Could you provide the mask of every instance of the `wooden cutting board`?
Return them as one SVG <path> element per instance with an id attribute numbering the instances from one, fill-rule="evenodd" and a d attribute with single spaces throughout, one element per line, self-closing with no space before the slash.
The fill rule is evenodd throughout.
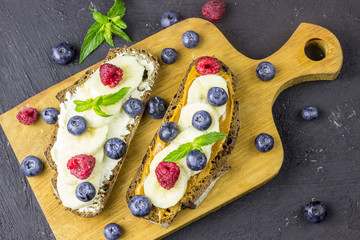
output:
<path id="1" fill-rule="evenodd" d="M 55 199 L 50 183 L 53 172 L 46 164 L 42 175 L 28 179 L 38 201 L 57 239 L 103 239 L 103 229 L 109 222 L 115 222 L 121 225 L 124 231 L 122 239 L 155 239 L 163 237 L 214 211 L 271 180 L 280 170 L 284 155 L 281 141 L 272 117 L 272 105 L 282 90 L 301 82 L 317 80 L 332 80 L 336 78 L 341 68 L 343 60 L 341 47 L 336 37 L 329 31 L 319 26 L 305 23 L 301 24 L 284 46 L 268 58 L 260 60 L 250 59 L 235 50 L 219 30 L 211 23 L 201 19 L 192 18 L 185 20 L 154 35 L 133 46 L 144 49 L 159 57 L 162 49 L 166 47 L 173 47 L 178 51 L 179 57 L 176 63 L 171 65 L 161 64 L 161 70 L 152 95 L 164 97 L 169 103 L 176 91 L 190 63 L 197 57 L 206 55 L 214 56 L 226 63 L 239 79 L 238 87 L 234 98 L 240 102 L 241 128 L 236 146 L 228 160 L 233 169 L 218 181 L 208 196 L 196 210 L 186 209 L 178 215 L 168 229 L 132 216 L 125 201 L 125 195 L 129 185 L 146 152 L 149 143 L 162 121 L 152 119 L 145 113 L 132 142 L 127 157 L 104 211 L 99 216 L 90 219 L 82 218 L 67 211 Z M 20 163 L 28 155 L 38 156 L 45 164 L 46 160 L 43 155 L 54 126 L 45 124 L 41 119 L 31 126 L 25 126 L 18 123 L 15 117 L 18 111 L 27 106 L 35 107 L 40 111 L 49 106 L 58 108 L 59 104 L 55 98 L 56 93 L 69 86 L 83 74 L 85 70 L 40 93 L 0 116 L 0 123 Z M 271 62 L 277 69 L 276 76 L 272 81 L 262 82 L 255 77 L 255 70 L 258 63 L 265 60 Z M 254 146 L 254 140 L 257 135 L 263 132 L 270 134 L 275 138 L 275 147 L 269 153 L 259 153 Z M 193 49 L 187 49 L 182 45 L 181 36 L 186 30 L 193 30 L 199 33 L 201 40 L 199 46 Z M 320 61 L 313 61 L 305 55 L 304 46 L 318 46 L 325 54 L 325 58 Z"/>

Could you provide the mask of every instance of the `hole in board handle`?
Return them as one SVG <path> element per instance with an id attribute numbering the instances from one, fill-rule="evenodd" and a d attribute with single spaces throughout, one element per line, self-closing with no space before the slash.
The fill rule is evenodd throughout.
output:
<path id="1" fill-rule="evenodd" d="M 316 61 L 320 61 L 326 57 L 328 51 L 328 47 L 325 41 L 320 39 L 310 39 L 305 45 L 304 52 L 305 50 L 305 55 L 311 60 Z"/>

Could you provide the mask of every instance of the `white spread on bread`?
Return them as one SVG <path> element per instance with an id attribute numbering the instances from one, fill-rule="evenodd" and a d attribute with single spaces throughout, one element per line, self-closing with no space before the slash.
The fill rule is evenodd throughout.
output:
<path id="1" fill-rule="evenodd" d="M 200 172 L 201 171 L 193 171 L 186 166 L 186 156 L 176 162 L 180 167 L 180 175 L 174 187 L 169 190 L 161 187 L 156 177 L 155 170 L 157 166 L 168 154 L 176 149 L 182 144 L 193 141 L 198 136 L 214 131 L 219 132 L 219 119 L 226 111 L 226 105 L 229 103 L 219 107 L 213 106 L 207 102 L 207 94 L 210 88 L 215 87 L 221 87 L 229 94 L 226 80 L 221 76 L 216 74 L 214 75 L 206 75 L 198 77 L 194 80 L 189 89 L 187 99 L 187 103 L 181 110 L 180 117 L 178 123 L 180 130 L 179 135 L 166 147 L 155 155 L 150 165 L 150 172 L 144 182 L 144 193 L 151 201 L 154 206 L 165 209 L 173 206 L 178 203 L 185 193 L 188 186 L 188 181 L 190 177 Z M 212 124 L 207 130 L 203 131 L 195 129 L 192 125 L 192 118 L 194 113 L 201 110 L 204 110 L 210 113 L 212 120 Z M 209 162 L 213 144 L 202 147 L 202 148 Z"/>
<path id="2" fill-rule="evenodd" d="M 130 98 L 136 98 L 140 99 L 150 87 L 147 81 L 142 81 L 145 68 L 150 76 L 154 70 L 154 66 L 149 62 L 137 56 L 131 56 L 119 53 L 116 57 L 106 62 L 121 68 L 123 71 L 123 78 L 116 87 L 112 88 L 105 86 L 101 83 L 99 72 L 99 68 L 95 71 L 83 85 L 78 87 L 74 93 L 66 92 L 66 102 L 60 104 L 60 114 L 58 120 L 59 125 L 56 142 L 51 151 L 51 155 L 57 166 L 58 175 L 57 182 L 57 191 L 63 205 L 74 210 L 92 212 L 98 211 L 92 205 L 97 199 L 97 195 L 90 202 L 83 202 L 77 199 L 75 195 L 75 190 L 77 185 L 82 182 L 90 182 L 98 192 L 104 181 L 108 180 L 113 173 L 114 168 L 120 160 L 114 160 L 107 157 L 104 153 L 104 143 L 109 139 L 115 137 L 122 139 L 131 132 L 126 127 L 134 123 L 134 119 L 126 114 L 122 107 L 126 100 Z M 101 107 L 104 112 L 113 116 L 109 117 L 103 117 L 96 115 L 93 110 L 89 110 L 82 112 L 76 112 L 75 107 L 74 100 L 86 100 L 92 98 L 117 92 L 124 87 L 132 87 L 124 98 L 115 104 Z M 96 163 L 92 173 L 87 179 L 81 180 L 70 174 L 66 166 L 69 159 L 78 154 L 88 154 L 96 157 Z M 70 118 L 76 115 L 84 117 L 87 121 L 89 127 L 87 132 L 80 136 L 73 136 L 67 130 L 67 123 Z"/>

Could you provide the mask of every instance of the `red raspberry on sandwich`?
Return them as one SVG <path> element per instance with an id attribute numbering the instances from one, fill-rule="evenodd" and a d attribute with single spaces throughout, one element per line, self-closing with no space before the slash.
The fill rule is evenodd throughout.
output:
<path id="1" fill-rule="evenodd" d="M 96 160 L 93 156 L 84 154 L 80 154 L 75 156 L 68 160 L 67 167 L 70 171 L 70 174 L 74 175 L 76 177 L 81 180 L 87 179 L 91 174 L 95 166 Z"/>
<path id="2" fill-rule="evenodd" d="M 118 85 L 118 83 L 122 80 L 123 74 L 123 70 L 120 68 L 114 65 L 107 63 L 101 65 L 99 70 L 101 82 L 104 84 L 102 85 L 108 86 L 111 88 L 113 88 Z"/>
<path id="3" fill-rule="evenodd" d="M 197 62 L 195 67 L 197 71 L 200 75 L 215 74 L 219 73 L 221 66 L 219 62 L 219 61 L 214 58 L 206 56 L 204 57 L 200 57 Z"/>
<path id="4" fill-rule="evenodd" d="M 163 161 L 158 164 L 158 165 L 155 170 L 155 173 L 160 186 L 168 190 L 174 187 L 177 180 L 178 180 L 180 173 L 180 168 L 176 163 L 172 162 L 167 162 Z"/>

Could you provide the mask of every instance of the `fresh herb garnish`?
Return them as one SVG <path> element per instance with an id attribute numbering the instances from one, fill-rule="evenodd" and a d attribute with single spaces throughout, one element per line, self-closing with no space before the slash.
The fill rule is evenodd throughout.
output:
<path id="1" fill-rule="evenodd" d="M 86 36 L 85 36 L 83 44 L 81 48 L 80 57 L 79 61 L 80 63 L 92 52 L 105 40 L 110 46 L 115 47 L 112 38 L 112 34 L 118 35 L 123 38 L 128 42 L 132 42 L 131 39 L 121 30 L 127 28 L 127 24 L 120 19 L 125 15 L 126 8 L 121 0 L 115 0 L 115 2 L 111 9 L 108 12 L 106 16 L 90 8 L 92 12 L 93 19 L 96 21 L 89 29 Z"/>
<path id="2" fill-rule="evenodd" d="M 185 157 L 191 150 L 196 149 L 201 150 L 199 151 L 203 152 L 201 147 L 204 146 L 217 142 L 219 140 L 223 139 L 226 135 L 227 134 L 216 132 L 209 132 L 211 133 L 201 135 L 201 136 L 195 138 L 193 142 L 189 142 L 181 145 L 175 150 L 169 153 L 163 160 L 164 161 L 170 162 L 174 162 L 179 160 Z"/>
<path id="3" fill-rule="evenodd" d="M 96 114 L 103 117 L 108 117 L 113 116 L 108 114 L 107 114 L 101 110 L 100 106 L 106 106 L 115 104 L 123 98 L 124 98 L 131 88 L 129 87 L 123 87 L 125 88 L 121 88 L 118 92 L 111 94 L 99 96 L 94 99 L 89 99 L 85 101 L 79 100 L 75 100 L 73 101 L 76 106 L 74 111 L 81 112 L 88 110 L 93 109 Z"/>

